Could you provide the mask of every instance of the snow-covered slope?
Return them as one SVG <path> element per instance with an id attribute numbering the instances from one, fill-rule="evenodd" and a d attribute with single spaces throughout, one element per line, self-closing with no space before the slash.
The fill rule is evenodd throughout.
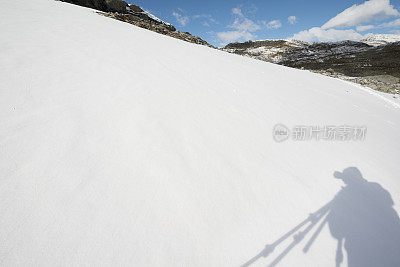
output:
<path id="1" fill-rule="evenodd" d="M 400 42 L 400 35 L 392 34 L 370 34 L 364 39 L 360 41 L 369 45 L 376 46 L 386 45 L 390 43 L 399 42 Z"/>
<path id="2" fill-rule="evenodd" d="M 288 231 L 334 198 L 344 184 L 333 176 L 333 172 L 351 166 L 359 168 L 366 179 L 387 189 L 395 203 L 394 210 L 387 194 L 384 201 L 367 198 L 372 192 L 361 189 L 350 195 L 347 212 L 330 216 L 330 224 L 338 218 L 357 223 L 357 231 L 366 233 L 363 240 L 351 238 L 352 232 L 344 232 L 348 252 L 356 256 L 376 245 L 382 250 L 368 252 L 378 261 L 392 260 L 398 248 L 397 239 L 388 242 L 387 236 L 396 237 L 399 231 L 393 223 L 389 228 L 385 215 L 396 217 L 400 202 L 399 161 L 400 110 L 398 104 L 382 95 L 339 80 L 243 57 L 181 41 L 98 15 L 92 10 L 52 0 L 0 1 L 0 59 L 0 265 L 8 266 L 238 266 L 252 259 L 268 244 L 272 244 Z M 279 260 L 279 266 L 334 266 L 337 240 L 326 225 L 318 235 L 315 228 L 286 254 L 284 250 L 294 239 L 286 239 L 266 258 L 254 258 L 252 266 L 266 266 Z M 288 125 L 365 125 L 369 128 L 364 142 L 274 142 L 271 133 L 276 123 Z M 307 253 L 302 250 L 313 233 L 318 236 Z M 343 223 L 338 229 L 353 230 Z M 347 206 L 337 202 L 336 211 Z"/>

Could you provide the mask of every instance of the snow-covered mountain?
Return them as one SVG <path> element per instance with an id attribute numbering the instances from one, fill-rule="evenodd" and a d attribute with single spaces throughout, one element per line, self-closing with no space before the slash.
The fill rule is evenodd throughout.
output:
<path id="1" fill-rule="evenodd" d="M 283 60 L 285 54 L 295 48 L 306 48 L 308 45 L 308 43 L 296 40 L 288 39 L 289 40 L 281 39 L 269 39 L 271 40 L 248 41 L 241 43 L 239 42 L 227 44 L 222 50 L 233 53 L 250 56 L 254 58 L 270 62 L 278 63 Z"/>
<path id="2" fill-rule="evenodd" d="M 400 42 L 388 42 L 396 40 L 395 36 L 386 36 L 387 43 L 384 44 L 383 38 L 379 39 L 379 36 L 371 37 L 371 46 L 367 41 L 363 42 L 349 41 L 331 42 L 309 43 L 292 40 L 272 40 L 250 41 L 239 43 L 230 43 L 221 50 L 287 66 L 315 71 L 328 74 L 333 73 L 333 77 L 342 77 L 346 79 L 357 77 L 355 81 L 374 89 L 385 92 L 396 94 L 400 93 Z M 376 45 L 380 39 L 381 45 Z"/>
<path id="3" fill-rule="evenodd" d="M 294 60 L 296 61 L 301 58 L 309 58 L 312 60 L 317 61 L 329 56 L 335 56 L 344 54 L 344 53 L 364 51 L 372 47 L 363 43 L 351 41 L 347 41 L 319 43 L 309 43 L 291 39 L 271 39 L 269 40 L 249 41 L 241 43 L 239 42 L 226 45 L 222 50 L 229 52 L 248 56 L 269 62 L 279 63 L 290 60 Z"/>
<path id="4" fill-rule="evenodd" d="M 364 39 L 358 42 L 356 41 L 347 41 L 310 43 L 292 39 L 271 39 L 231 43 L 222 48 L 222 50 L 239 54 L 248 55 L 265 61 L 279 63 L 289 57 L 290 57 L 294 50 L 302 49 L 304 54 L 308 55 L 324 57 L 326 56 L 345 53 L 365 51 L 366 49 L 378 46 L 382 46 L 398 42 L 400 42 L 400 35 L 390 34 L 370 34 Z"/>
<path id="5" fill-rule="evenodd" d="M 309 72 L 277 65 L 182 41 L 97 14 L 94 10 L 51 0 L 1 1 L 0 40 L 0 264 L 7 266 L 241 266 L 333 266 L 341 251 L 345 254 L 341 267 L 352 261 L 357 266 L 398 266 L 400 191 L 398 155 L 400 151 L 400 105 L 397 99 L 350 83 Z M 355 141 L 275 141 L 272 134 L 278 123 L 292 129 L 296 126 L 337 126 L 338 134 L 346 134 L 347 126 L 367 128 L 365 140 Z M 281 125 L 275 134 L 280 135 L 285 128 Z"/>
<path id="6" fill-rule="evenodd" d="M 360 41 L 362 42 L 372 46 L 379 46 L 386 45 L 391 43 L 400 42 L 400 35 L 392 34 L 370 34 L 364 39 Z"/>

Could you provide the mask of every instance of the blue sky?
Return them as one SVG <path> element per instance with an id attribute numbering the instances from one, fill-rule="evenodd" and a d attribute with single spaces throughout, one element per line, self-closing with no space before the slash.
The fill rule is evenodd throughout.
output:
<path id="1" fill-rule="evenodd" d="M 214 45 L 221 46 L 230 42 L 252 40 L 284 38 L 294 38 L 306 41 L 329 41 L 349 39 L 355 40 L 360 39 L 370 33 L 400 33 L 400 0 L 376 0 L 362 1 L 334 0 L 328 1 L 318 0 L 254 0 L 232 1 L 223 0 L 217 1 L 205 0 L 201 1 L 157 0 L 129 0 L 126 2 L 136 4 L 160 18 L 176 26 L 179 30 L 186 31 L 199 36 Z"/>

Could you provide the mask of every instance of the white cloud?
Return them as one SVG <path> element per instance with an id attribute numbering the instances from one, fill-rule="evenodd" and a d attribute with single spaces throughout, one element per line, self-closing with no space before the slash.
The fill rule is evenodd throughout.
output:
<path id="1" fill-rule="evenodd" d="M 229 43 L 237 41 L 242 40 L 246 41 L 258 37 L 253 33 L 261 29 L 261 28 L 258 24 L 253 21 L 245 16 L 240 7 L 235 7 L 231 11 L 235 18 L 233 23 L 227 27 L 233 29 L 233 30 L 216 33 L 221 42 L 220 45 L 225 45 Z"/>
<path id="2" fill-rule="evenodd" d="M 361 31 L 360 32 L 372 29 L 392 28 L 395 28 L 400 27 L 400 19 L 398 19 L 388 22 L 382 23 L 378 25 L 365 25 L 357 26 L 357 31 Z"/>
<path id="3" fill-rule="evenodd" d="M 289 16 L 288 18 L 288 22 L 293 25 L 293 24 L 297 23 L 297 19 L 296 16 Z"/>
<path id="4" fill-rule="evenodd" d="M 370 0 L 358 5 L 354 5 L 340 13 L 326 23 L 322 27 L 323 29 L 338 28 L 342 28 L 359 25 L 363 23 L 367 23 L 371 21 L 377 21 L 381 20 L 386 19 L 392 16 L 399 16 L 400 14 L 390 3 L 390 0 Z"/>
<path id="5" fill-rule="evenodd" d="M 362 26 L 357 26 L 356 29 L 357 31 L 362 32 L 368 30 L 373 29 L 376 27 L 373 25 L 360 25 Z"/>
<path id="6" fill-rule="evenodd" d="M 267 23 L 265 22 L 263 22 L 264 24 L 267 28 L 268 29 L 277 29 L 282 27 L 282 23 L 278 20 L 274 20 Z"/>
<path id="7" fill-rule="evenodd" d="M 237 7 L 232 9 L 232 14 L 236 15 L 240 17 L 243 17 L 244 16 L 241 10 L 241 8 Z"/>
<path id="8" fill-rule="evenodd" d="M 302 31 L 294 35 L 292 38 L 295 39 L 308 42 L 325 41 L 348 40 L 359 40 L 363 38 L 363 35 L 362 35 L 355 31 L 351 29 L 346 30 L 330 29 L 323 29 L 319 27 L 315 27 L 308 30 Z"/>
<path id="9" fill-rule="evenodd" d="M 235 29 L 239 31 L 253 32 L 259 30 L 260 28 L 260 26 L 251 20 L 247 18 L 243 17 L 244 18 L 236 18 L 233 24 L 228 27 Z"/>
<path id="10" fill-rule="evenodd" d="M 258 7 L 256 5 L 252 4 L 246 8 L 246 13 L 250 14 L 254 14 L 258 11 Z"/>
<path id="11" fill-rule="evenodd" d="M 196 14 L 198 15 L 193 15 L 193 19 L 210 18 L 211 16 L 212 15 L 204 14 Z"/>
<path id="12" fill-rule="evenodd" d="M 211 16 L 213 15 L 207 14 L 199 14 L 192 16 L 193 21 L 194 20 L 198 20 L 196 19 L 202 20 L 202 25 L 208 27 L 212 25 L 210 24 L 215 24 L 218 22 Z"/>
<path id="13" fill-rule="evenodd" d="M 307 41 L 326 41 L 349 40 L 358 40 L 363 38 L 363 34 L 358 33 L 373 29 L 396 27 L 400 26 L 400 19 L 378 25 L 371 24 L 361 25 L 364 23 L 383 20 L 395 16 L 400 16 L 400 13 L 390 4 L 390 0 L 369 0 L 359 5 L 353 5 L 352 7 L 348 8 L 331 19 L 321 27 L 316 27 L 302 31 L 294 35 L 292 38 Z"/>
<path id="14" fill-rule="evenodd" d="M 400 19 L 396 19 L 396 20 L 385 23 L 383 23 L 379 25 L 378 24 L 378 28 L 385 28 L 396 27 L 400 27 Z"/>
<path id="15" fill-rule="evenodd" d="M 180 13 L 174 12 L 172 14 L 180 25 L 181 26 L 185 26 L 189 21 L 190 20 L 188 16 L 181 15 Z"/>
<path id="16" fill-rule="evenodd" d="M 227 31 L 225 32 L 221 32 L 217 33 L 218 38 L 223 42 L 219 43 L 222 45 L 226 45 L 228 43 L 234 42 L 239 40 L 242 39 L 247 40 L 254 39 L 256 36 L 251 33 L 243 31 Z"/>

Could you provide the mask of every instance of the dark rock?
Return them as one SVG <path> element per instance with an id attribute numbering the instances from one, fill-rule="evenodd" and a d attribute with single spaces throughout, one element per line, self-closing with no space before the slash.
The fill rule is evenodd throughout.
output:
<path id="1" fill-rule="evenodd" d="M 104 11 L 108 11 L 108 8 L 106 3 L 105 0 L 61 0 L 61 1 L 69 3 L 86 7 L 91 8 L 98 10 Z"/>
<path id="2" fill-rule="evenodd" d="M 105 0 L 105 1 L 107 5 L 108 11 L 115 12 L 126 13 L 127 11 L 128 4 L 124 1 L 120 0 Z"/>
<path id="3" fill-rule="evenodd" d="M 144 10 L 138 6 L 133 4 L 129 4 L 129 7 L 131 11 L 136 12 L 144 12 Z"/>
<path id="4" fill-rule="evenodd" d="M 70 3 L 82 6 L 87 7 L 106 12 L 118 12 L 125 13 L 127 12 L 126 8 L 128 5 L 125 1 L 119 0 L 61 0 L 61 1 Z"/>

